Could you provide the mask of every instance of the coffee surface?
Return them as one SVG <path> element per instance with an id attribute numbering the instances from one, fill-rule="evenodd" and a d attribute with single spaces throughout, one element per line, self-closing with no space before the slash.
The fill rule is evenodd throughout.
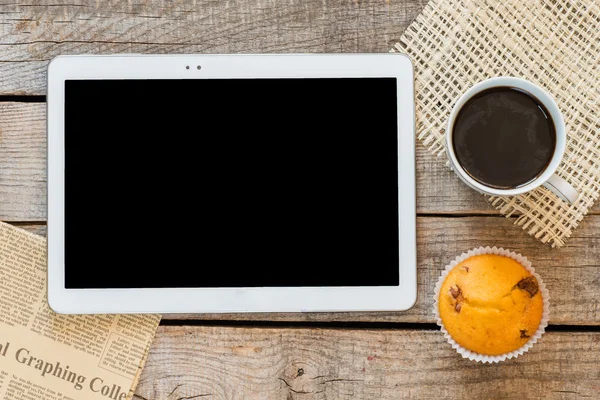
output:
<path id="1" fill-rule="evenodd" d="M 527 184 L 543 173 L 553 157 L 556 139 L 554 124 L 549 113 L 542 103 L 531 94 L 513 87 L 499 87 L 485 90 L 472 98 L 463 106 L 456 119 L 453 130 L 453 146 L 458 161 L 465 171 L 475 180 L 487 186 L 503 189 L 516 188 Z"/>

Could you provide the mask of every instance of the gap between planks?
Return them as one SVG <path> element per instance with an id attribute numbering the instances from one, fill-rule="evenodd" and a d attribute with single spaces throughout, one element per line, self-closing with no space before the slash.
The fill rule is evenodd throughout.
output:
<path id="1" fill-rule="evenodd" d="M 434 323 L 381 322 L 343 321 L 281 321 L 259 320 L 190 320 L 162 319 L 159 325 L 163 326 L 186 327 L 186 326 L 195 327 L 252 328 L 277 329 L 322 329 L 363 330 L 402 330 L 439 331 L 440 327 Z M 546 326 L 546 332 L 600 332 L 600 325 L 596 326 L 592 325 L 551 325 Z"/>

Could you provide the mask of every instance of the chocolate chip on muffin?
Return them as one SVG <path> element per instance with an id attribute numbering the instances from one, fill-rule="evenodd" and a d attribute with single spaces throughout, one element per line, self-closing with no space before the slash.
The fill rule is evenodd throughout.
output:
<path id="1" fill-rule="evenodd" d="M 530 277 L 525 278 L 518 282 L 516 286 L 516 287 L 529 293 L 530 297 L 534 297 L 537 293 L 539 289 L 537 281 L 534 276 L 530 276 Z"/>
<path id="2" fill-rule="evenodd" d="M 453 298 L 456 299 L 456 303 L 454 308 L 456 312 L 460 312 L 462 308 L 462 304 L 464 300 L 461 289 L 457 285 L 455 288 L 453 287 L 450 288 L 450 292 Z"/>

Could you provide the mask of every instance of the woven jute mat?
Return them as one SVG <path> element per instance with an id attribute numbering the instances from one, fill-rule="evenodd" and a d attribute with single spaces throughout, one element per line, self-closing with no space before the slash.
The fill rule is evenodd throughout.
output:
<path id="1" fill-rule="evenodd" d="M 496 76 L 513 76 L 527 79 L 546 89 L 556 100 L 564 116 L 568 136 L 565 156 L 557 172 L 581 194 L 574 206 L 564 202 L 544 187 L 523 195 L 511 197 L 488 197 L 489 202 L 506 216 L 519 215 L 514 223 L 541 241 L 555 247 L 561 247 L 600 195 L 600 3 L 593 0 L 581 1 L 547 0 L 489 0 L 471 1 L 449 0 L 431 0 L 393 49 L 411 56 L 415 67 L 417 120 L 417 136 L 431 152 L 446 161 L 444 135 L 447 119 L 455 102 L 464 91 L 477 82 Z"/>

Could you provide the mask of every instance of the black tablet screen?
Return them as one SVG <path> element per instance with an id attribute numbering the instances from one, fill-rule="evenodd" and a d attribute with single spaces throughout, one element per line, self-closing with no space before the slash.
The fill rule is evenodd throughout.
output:
<path id="1" fill-rule="evenodd" d="M 397 121 L 396 78 L 329 78 L 323 79 L 87 80 L 65 81 L 65 280 L 67 288 L 247 287 L 282 286 L 394 286 L 399 284 Z"/>

